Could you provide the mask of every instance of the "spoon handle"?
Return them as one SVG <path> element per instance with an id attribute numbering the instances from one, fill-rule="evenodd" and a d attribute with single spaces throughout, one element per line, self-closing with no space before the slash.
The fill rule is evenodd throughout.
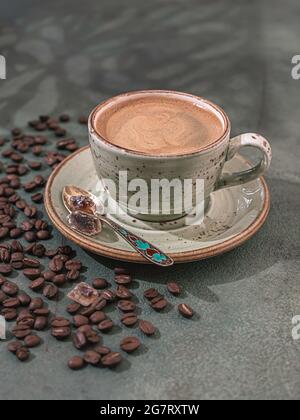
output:
<path id="1" fill-rule="evenodd" d="M 149 242 L 145 240 L 108 218 L 100 215 L 96 216 L 103 222 L 107 224 L 118 234 L 126 241 L 139 253 L 146 259 L 156 265 L 165 267 L 173 265 L 174 261 L 167 255 Z"/>

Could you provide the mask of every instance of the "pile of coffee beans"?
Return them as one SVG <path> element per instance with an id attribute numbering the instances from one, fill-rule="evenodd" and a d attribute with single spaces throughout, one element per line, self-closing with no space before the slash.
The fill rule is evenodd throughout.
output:
<path id="1" fill-rule="evenodd" d="M 79 149 L 76 140 L 67 133 L 66 125 L 72 118 L 67 114 L 63 114 L 56 118 L 45 115 L 28 122 L 29 133 L 16 128 L 12 128 L 10 138 L 0 138 L 1 157 L 0 168 L 0 314 L 11 324 L 8 349 L 20 361 L 24 362 L 30 360 L 30 350 L 40 345 L 42 340 L 37 333 L 47 330 L 55 340 L 66 341 L 70 338 L 76 351 L 80 353 L 71 358 L 68 363 L 69 369 L 78 370 L 87 365 L 113 368 L 122 362 L 124 353 L 131 353 L 138 350 L 142 344 L 139 338 L 131 334 L 121 340 L 118 349 L 113 350 L 103 344 L 103 336 L 118 326 L 125 330 L 136 326 L 145 337 L 156 335 L 157 329 L 150 320 L 140 318 L 135 295 L 132 289 L 132 277 L 127 269 L 118 266 L 114 271 L 114 288 L 106 279 L 96 278 L 90 283 L 98 293 L 97 301 L 88 307 L 72 302 L 66 307 L 63 316 L 51 312 L 47 303 L 58 300 L 61 293 L 66 287 L 71 288 L 74 282 L 81 281 L 83 267 L 82 262 L 76 259 L 76 252 L 69 246 L 63 245 L 53 249 L 47 248 L 47 242 L 52 236 L 52 227 L 43 216 L 43 191 L 48 175 L 47 170 L 53 170 L 70 154 Z M 170 305 L 167 298 L 156 289 L 152 288 L 145 291 L 144 296 L 145 300 L 154 311 L 164 311 Z M 166 294 L 178 297 L 182 294 L 182 287 L 175 282 L 169 282 L 166 288 Z M 182 303 L 178 305 L 179 314 L 186 318 L 191 318 L 195 312 L 186 304 Z M 113 321 L 106 311 L 107 306 L 119 312 L 119 322 Z M 20 289 L 19 278 L 30 291 L 30 294 Z M 8 279 L 17 270 L 21 276 L 15 281 Z M 87 118 L 81 115 L 78 119 L 79 124 L 87 124 Z"/>

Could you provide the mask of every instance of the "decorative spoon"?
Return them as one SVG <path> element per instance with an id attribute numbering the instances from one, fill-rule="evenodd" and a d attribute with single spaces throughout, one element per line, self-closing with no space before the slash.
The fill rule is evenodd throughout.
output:
<path id="1" fill-rule="evenodd" d="M 126 241 L 139 253 L 146 259 L 154 264 L 166 267 L 174 264 L 173 260 L 155 246 L 128 230 L 109 218 L 104 212 L 104 207 L 98 198 L 89 192 L 75 186 L 65 186 L 62 195 L 64 205 L 70 213 L 67 219 L 70 226 L 75 230 L 88 236 L 93 236 L 99 234 L 102 230 L 102 222 L 107 224 L 109 226 L 120 236 Z"/>

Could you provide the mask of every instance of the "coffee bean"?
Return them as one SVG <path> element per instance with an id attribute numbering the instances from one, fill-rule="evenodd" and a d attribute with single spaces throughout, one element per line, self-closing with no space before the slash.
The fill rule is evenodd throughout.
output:
<path id="1" fill-rule="evenodd" d="M 75 347 L 76 348 L 80 350 L 80 349 L 84 348 L 87 344 L 87 339 L 84 333 L 80 331 L 77 331 L 73 336 L 73 343 Z"/>
<path id="2" fill-rule="evenodd" d="M 121 267 L 117 267 L 115 268 L 114 269 L 114 273 L 117 275 L 123 274 L 128 275 L 129 273 L 128 269 Z"/>
<path id="3" fill-rule="evenodd" d="M 75 315 L 73 318 L 73 323 L 77 328 L 83 325 L 85 325 L 89 324 L 89 319 L 87 317 L 80 315 Z"/>
<path id="4" fill-rule="evenodd" d="M 29 313 L 23 312 L 21 313 L 20 313 L 16 321 L 17 325 L 24 325 L 31 329 L 32 328 L 33 328 L 35 320 L 34 317 Z"/>
<path id="5" fill-rule="evenodd" d="M 13 252 L 15 253 L 11 254 L 11 263 L 14 262 L 23 262 L 24 258 L 24 254 L 21 252 Z"/>
<path id="6" fill-rule="evenodd" d="M 124 351 L 128 353 L 130 353 L 136 350 L 140 347 L 141 343 L 139 339 L 136 337 L 125 337 L 120 343 L 120 348 Z"/>
<path id="7" fill-rule="evenodd" d="M 31 330 L 27 325 L 23 325 L 19 324 L 19 325 L 14 326 L 12 330 L 12 334 L 18 339 L 24 339 L 26 336 L 31 335 L 32 331 Z"/>
<path id="8" fill-rule="evenodd" d="M 62 260 L 57 258 L 54 258 L 49 264 L 49 269 L 54 272 L 57 273 L 61 272 L 63 270 L 64 266 L 64 264 Z"/>
<path id="9" fill-rule="evenodd" d="M 29 348 L 38 347 L 36 346 L 40 345 L 41 341 L 40 337 L 39 337 L 35 335 L 28 335 L 24 340 L 25 345 Z"/>
<path id="10" fill-rule="evenodd" d="M 31 200 L 35 203 L 39 203 L 43 201 L 43 194 L 39 193 L 37 193 L 31 196 Z"/>
<path id="11" fill-rule="evenodd" d="M 88 117 L 87 117 L 83 115 L 81 115 L 80 117 L 79 115 L 78 122 L 79 124 L 86 125 L 88 122 Z"/>
<path id="12" fill-rule="evenodd" d="M 101 295 L 101 297 L 107 301 L 108 302 L 112 302 L 114 301 L 116 296 L 114 291 L 110 290 L 105 290 Z"/>
<path id="13" fill-rule="evenodd" d="M 101 342 L 101 337 L 93 330 L 92 330 L 85 333 L 87 339 L 90 344 L 99 344 L 100 340 Z"/>
<path id="14" fill-rule="evenodd" d="M 113 367 L 117 365 L 122 361 L 122 357 L 120 353 L 114 352 L 112 352 L 108 354 L 104 356 L 103 355 L 102 361 L 101 359 L 103 365 L 107 367 Z"/>
<path id="15" fill-rule="evenodd" d="M 149 300 L 151 300 L 157 297 L 158 295 L 159 297 L 159 293 L 156 289 L 152 288 L 149 288 L 151 289 L 147 289 L 144 293 L 144 297 L 148 299 Z"/>
<path id="16" fill-rule="evenodd" d="M 193 317 L 194 313 L 193 309 L 191 307 L 186 304 L 180 304 L 179 306 L 178 304 L 178 309 L 181 315 L 187 318 L 189 318 Z"/>
<path id="17" fill-rule="evenodd" d="M 74 302 L 74 303 L 69 304 L 66 309 L 69 314 L 73 315 L 75 314 L 80 310 L 81 306 L 79 303 Z"/>
<path id="18" fill-rule="evenodd" d="M 71 335 L 71 328 L 69 327 L 57 327 L 51 329 L 51 335 L 57 339 L 58 340 L 63 340 L 67 338 Z"/>
<path id="19" fill-rule="evenodd" d="M 84 354 L 83 358 L 86 363 L 94 366 L 98 365 L 100 363 L 101 357 L 98 352 L 92 351 L 88 351 Z"/>
<path id="20" fill-rule="evenodd" d="M 4 308 L 18 308 L 20 305 L 19 299 L 17 297 L 13 297 L 5 300 L 2 304 Z"/>
<path id="21" fill-rule="evenodd" d="M 8 351 L 15 354 L 19 348 L 20 349 L 22 346 L 22 342 L 18 341 L 13 341 L 9 343 L 7 347 Z"/>
<path id="22" fill-rule="evenodd" d="M 55 284 L 49 284 L 51 285 L 46 285 L 43 290 L 43 295 L 47 298 L 51 300 L 52 299 L 56 298 L 59 292 L 57 286 L 53 285 Z"/>
<path id="23" fill-rule="evenodd" d="M 132 277 L 129 275 L 122 274 L 120 275 L 116 275 L 115 278 L 115 282 L 119 285 L 129 285 L 132 281 Z"/>
<path id="24" fill-rule="evenodd" d="M 39 260 L 33 258 L 29 258 L 27 257 L 23 259 L 23 263 L 25 267 L 30 268 L 38 268 L 40 267 L 40 263 Z"/>
<path id="25" fill-rule="evenodd" d="M 28 268 L 24 270 L 23 271 L 24 276 L 28 278 L 30 280 L 34 280 L 40 277 L 41 275 L 41 270 L 38 268 Z"/>
<path id="26" fill-rule="evenodd" d="M 136 314 L 134 313 L 125 313 L 121 318 L 121 322 L 127 327 L 135 325 L 138 320 L 138 318 Z"/>
<path id="27" fill-rule="evenodd" d="M 8 297 L 4 292 L 0 290 L 0 304 L 2 304 L 2 302 L 6 300 Z"/>
<path id="28" fill-rule="evenodd" d="M 132 294 L 125 286 L 118 286 L 116 293 L 117 298 L 121 299 L 125 299 L 127 300 L 131 299 L 133 295 Z"/>
<path id="29" fill-rule="evenodd" d="M 21 305 L 22 306 L 26 307 L 27 305 L 28 307 L 31 301 L 31 298 L 27 293 L 23 292 L 18 295 L 18 298 Z"/>
<path id="30" fill-rule="evenodd" d="M 45 230 L 41 230 L 37 232 L 36 235 L 39 240 L 46 240 L 50 239 L 51 235 L 49 231 Z"/>
<path id="31" fill-rule="evenodd" d="M 180 295 L 182 292 L 182 288 L 178 283 L 174 282 L 171 282 L 167 283 L 167 288 L 170 293 L 176 296 Z"/>
<path id="32" fill-rule="evenodd" d="M 12 272 L 12 268 L 10 264 L 0 264 L 0 274 L 8 275 L 9 274 Z"/>
<path id="33" fill-rule="evenodd" d="M 143 320 L 141 320 L 139 324 L 139 327 L 140 329 L 145 335 L 150 336 L 156 333 L 156 328 L 151 322 Z"/>
<path id="34" fill-rule="evenodd" d="M 22 233 L 23 233 L 21 229 L 19 228 L 14 228 L 16 229 L 12 229 L 10 232 L 10 238 L 15 239 L 20 237 L 21 235 L 22 237 Z"/>
<path id="35" fill-rule="evenodd" d="M 76 270 L 70 270 L 72 271 L 68 271 L 66 275 L 66 279 L 69 281 L 74 281 L 78 280 L 80 276 L 80 272 Z"/>
<path id="36" fill-rule="evenodd" d="M 44 330 L 48 325 L 48 318 L 44 316 L 37 316 L 34 323 L 34 328 L 35 330 L 40 331 Z"/>
<path id="37" fill-rule="evenodd" d="M 28 220 L 24 220 L 26 221 L 22 222 L 20 226 L 21 228 L 24 232 L 28 232 L 32 230 L 34 228 L 34 224 L 30 221 Z"/>
<path id="38" fill-rule="evenodd" d="M 111 353 L 111 349 L 109 347 L 103 346 L 99 346 L 95 348 L 94 347 L 94 351 L 96 351 L 100 356 L 104 356 L 110 353 Z"/>
<path id="39" fill-rule="evenodd" d="M 117 305 L 120 310 L 124 312 L 133 312 L 136 308 L 136 304 L 134 302 L 127 300 L 120 300 Z"/>
<path id="40" fill-rule="evenodd" d="M 24 347 L 20 347 L 16 352 L 16 355 L 19 361 L 23 362 L 28 360 L 30 356 L 30 353 L 28 349 Z"/>
<path id="41" fill-rule="evenodd" d="M 106 315 L 104 312 L 100 311 L 96 311 L 91 315 L 89 319 L 92 324 L 98 324 L 104 320 L 105 320 L 107 316 Z"/>
<path id="42" fill-rule="evenodd" d="M 1 315 L 5 318 L 6 321 L 11 321 L 16 319 L 17 317 L 17 310 L 14 308 L 6 308 L 1 311 Z"/>
<path id="43" fill-rule="evenodd" d="M 33 314 L 37 316 L 41 316 L 48 317 L 50 313 L 50 310 L 47 308 L 40 308 L 42 309 L 37 309 L 33 311 Z"/>
<path id="44" fill-rule="evenodd" d="M 80 271 L 82 267 L 82 263 L 80 261 L 76 260 L 70 260 L 66 262 L 65 267 L 68 270 L 75 270 Z"/>
<path id="45" fill-rule="evenodd" d="M 60 122 L 64 122 L 65 123 L 70 121 L 70 116 L 67 114 L 61 114 L 59 118 Z"/>
<path id="46" fill-rule="evenodd" d="M 40 277 L 35 280 L 33 280 L 29 287 L 31 290 L 36 291 L 37 291 L 43 288 L 45 284 L 45 279 L 42 277 Z"/>
<path id="47" fill-rule="evenodd" d="M 41 244 L 35 244 L 32 249 L 32 255 L 36 256 L 36 257 L 40 258 L 44 257 L 46 251 L 45 247 Z"/>
<path id="48" fill-rule="evenodd" d="M 50 258 L 54 258 L 58 253 L 58 251 L 56 250 L 47 250 L 45 254 L 46 257 Z"/>
<path id="49" fill-rule="evenodd" d="M 95 310 L 100 311 L 103 309 L 107 306 L 107 301 L 104 299 L 100 298 L 100 299 L 94 306 Z"/>
<path id="50" fill-rule="evenodd" d="M 101 278 L 97 278 L 93 280 L 92 285 L 94 288 L 98 290 L 99 289 L 104 289 L 108 287 L 109 285 L 109 284 L 106 279 Z"/>
<path id="51" fill-rule="evenodd" d="M 98 324 L 98 329 L 103 332 L 106 332 L 111 330 L 114 326 L 114 325 L 113 321 L 109 319 L 106 319 L 102 321 Z"/>
<path id="52" fill-rule="evenodd" d="M 44 276 L 45 281 L 52 282 L 54 278 L 56 275 L 55 273 L 51 271 L 48 271 L 43 273 L 43 278 Z"/>
<path id="53" fill-rule="evenodd" d="M 14 283 L 9 281 L 5 281 L 1 287 L 2 292 L 9 296 L 15 296 L 19 291 L 19 287 Z"/>
<path id="54" fill-rule="evenodd" d="M 151 301 L 151 306 L 154 310 L 159 311 L 160 311 L 166 308 L 168 304 L 168 302 L 162 297 L 158 297 Z"/>
<path id="55" fill-rule="evenodd" d="M 85 365 L 85 361 L 80 357 L 78 356 L 74 356 L 69 360 L 68 365 L 68 367 L 73 370 L 78 370 L 82 369 Z"/>
<path id="56" fill-rule="evenodd" d="M 0 239 L 4 239 L 8 234 L 9 233 L 9 229 L 7 228 L 2 228 L 4 227 L 0 228 Z"/>
<path id="57" fill-rule="evenodd" d="M 82 332 L 85 336 L 93 331 L 93 329 L 91 325 L 84 325 L 80 326 L 77 330 L 78 332 Z"/>
<path id="58" fill-rule="evenodd" d="M 59 275 L 55 275 L 55 276 L 52 281 L 53 281 L 53 282 L 56 286 L 61 287 L 66 284 L 67 280 L 65 275 L 63 274 L 57 274 Z"/>
<path id="59" fill-rule="evenodd" d="M 41 162 L 33 161 L 32 162 L 28 162 L 28 167 L 29 165 L 30 169 L 35 170 L 40 170 L 42 166 Z"/>
<path id="60" fill-rule="evenodd" d="M 59 127 L 57 128 L 56 128 L 54 132 L 57 137 L 64 137 L 66 135 L 67 131 L 64 129 Z"/>
<path id="61" fill-rule="evenodd" d="M 42 298 L 36 297 L 38 298 L 33 298 L 31 301 L 31 302 L 29 306 L 29 310 L 34 311 L 34 310 L 43 308 L 44 304 L 44 300 L 43 302 Z"/>

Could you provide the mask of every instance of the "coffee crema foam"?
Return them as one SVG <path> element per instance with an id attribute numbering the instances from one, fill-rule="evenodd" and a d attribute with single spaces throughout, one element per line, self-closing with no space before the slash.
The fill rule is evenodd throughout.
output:
<path id="1" fill-rule="evenodd" d="M 119 147 L 146 154 L 157 155 L 177 155 L 196 152 L 214 142 L 224 134 L 224 125 L 221 119 L 214 111 L 189 102 L 185 100 L 149 95 L 149 97 L 129 100 L 117 105 L 109 110 L 95 115 L 94 123 L 96 131 L 111 143 Z"/>

